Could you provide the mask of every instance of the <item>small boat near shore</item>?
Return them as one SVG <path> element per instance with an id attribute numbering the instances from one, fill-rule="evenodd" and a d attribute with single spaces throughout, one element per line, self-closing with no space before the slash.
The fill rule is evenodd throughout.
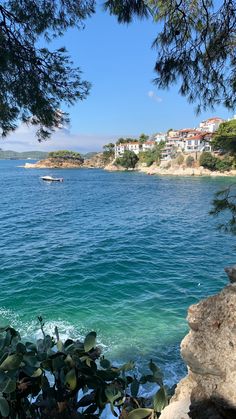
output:
<path id="1" fill-rule="evenodd" d="M 62 178 L 55 178 L 51 176 L 42 176 L 41 179 L 45 181 L 52 182 L 62 182 L 65 180 Z"/>

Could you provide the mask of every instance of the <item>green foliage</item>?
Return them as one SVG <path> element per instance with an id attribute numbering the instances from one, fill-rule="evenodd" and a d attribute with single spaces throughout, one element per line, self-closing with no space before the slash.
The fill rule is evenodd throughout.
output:
<path id="1" fill-rule="evenodd" d="M 137 142 L 137 139 L 136 138 L 132 138 L 129 137 L 125 138 L 120 138 L 116 141 L 116 145 L 122 144 L 129 143 Z"/>
<path id="2" fill-rule="evenodd" d="M 111 143 L 104 145 L 103 148 L 104 152 L 103 150 L 103 156 L 104 162 L 108 162 L 112 160 L 114 158 L 115 152 L 114 153 L 115 144 Z"/>
<path id="3" fill-rule="evenodd" d="M 182 165 L 184 161 L 184 155 L 183 154 L 179 154 L 176 158 L 176 161 L 178 165 Z"/>
<path id="4" fill-rule="evenodd" d="M 161 142 L 157 143 L 156 144 L 153 151 L 154 151 L 154 158 L 156 163 L 159 163 L 161 159 L 163 149 L 165 148 L 165 143 L 166 145 L 165 141 L 159 141 Z"/>
<path id="5" fill-rule="evenodd" d="M 140 136 L 138 141 L 142 144 L 143 143 L 147 141 L 148 141 L 149 137 L 149 136 L 143 133 L 140 135 Z"/>
<path id="6" fill-rule="evenodd" d="M 218 159 L 216 163 L 216 170 L 217 170 L 222 172 L 231 170 L 232 166 L 232 161 L 230 159 L 224 158 L 226 159 Z"/>
<path id="7" fill-rule="evenodd" d="M 29 158 L 37 160 L 46 159 L 48 155 L 48 152 L 36 151 L 18 152 L 10 150 L 0 150 L 0 159 L 13 159 L 11 160 L 29 159 Z"/>
<path id="8" fill-rule="evenodd" d="M 73 0 L 43 1 L 37 0 L 33 2 L 26 0 L 8 0 L 0 3 L 0 23 L 1 27 L 0 38 L 1 49 L 0 57 L 0 127 L 2 136 L 6 136 L 11 131 L 15 129 L 20 121 L 39 126 L 37 136 L 40 141 L 49 137 L 54 128 L 59 128 L 68 121 L 67 115 L 59 110 L 62 101 L 68 105 L 74 104 L 77 99 L 82 100 L 86 98 L 90 87 L 89 83 L 81 80 L 81 72 L 79 68 L 74 68 L 65 48 L 60 48 L 54 51 L 39 46 L 43 39 L 47 42 L 54 38 L 63 34 L 67 28 L 75 26 L 79 28 L 83 28 L 83 21 L 94 12 L 94 0 L 81 1 Z"/>
<path id="9" fill-rule="evenodd" d="M 217 3 L 211 0 L 181 1 L 165 0 L 153 1 L 155 0 L 146 1 L 106 0 L 105 7 L 113 14 L 117 16 L 119 22 L 130 23 L 134 17 L 149 18 L 158 25 L 157 34 L 152 46 L 157 50 L 157 58 L 155 68 L 157 75 L 155 82 L 158 88 L 163 89 L 180 82 L 180 94 L 186 96 L 190 102 L 198 102 L 197 111 L 223 103 L 228 109 L 234 109 L 236 104 L 236 85 L 235 80 L 236 66 L 234 45 L 236 28 L 235 19 L 235 1 L 227 0 Z"/>
<path id="10" fill-rule="evenodd" d="M 185 159 L 186 166 L 190 168 L 193 167 L 194 163 L 195 160 L 194 160 L 193 156 L 187 156 L 186 161 Z"/>
<path id="11" fill-rule="evenodd" d="M 200 157 L 199 162 L 200 166 L 203 166 L 205 168 L 213 171 L 216 170 L 216 164 L 218 159 L 209 152 L 203 152 Z"/>
<path id="12" fill-rule="evenodd" d="M 217 225 L 219 229 L 229 233 L 236 235 L 236 185 L 234 184 L 227 188 L 217 192 L 214 199 L 212 203 L 212 208 L 209 215 L 218 216 L 224 214 L 226 217 L 221 224 Z"/>
<path id="13" fill-rule="evenodd" d="M 140 380 L 130 374 L 134 368 L 134 363 L 130 362 L 120 367 L 115 367 L 101 355 L 101 351 L 96 345 L 96 332 L 90 332 L 85 338 L 83 342 L 76 340 L 68 339 L 64 342 L 60 341 L 59 330 L 55 327 L 55 338 L 45 334 L 43 320 L 40 316 L 39 319 L 42 337 L 35 342 L 22 342 L 19 333 L 14 329 L 8 326 L 0 328 L 0 417 L 41 419 L 74 418 L 87 419 L 98 418 L 108 403 L 114 415 L 118 416 L 115 409 L 119 411 L 119 417 L 138 418 L 145 418 L 150 415 L 154 419 L 168 402 L 169 397 L 163 383 L 163 375 L 152 359 L 149 364 L 150 374 L 142 376 Z M 147 399 L 138 396 L 140 384 L 145 385 L 145 383 L 155 383 L 160 387 L 153 399 L 153 407 Z M 77 395 L 79 390 L 83 390 L 84 396 L 78 401 Z"/>
<path id="14" fill-rule="evenodd" d="M 139 153 L 139 161 L 142 163 L 146 163 L 147 168 L 148 167 L 152 165 L 155 161 L 155 156 L 153 150 L 147 150 L 147 151 Z"/>
<path id="15" fill-rule="evenodd" d="M 200 157 L 199 162 L 199 164 L 205 168 L 206 168 L 213 171 L 216 170 L 224 172 L 225 171 L 229 171 L 232 167 L 232 160 L 229 158 L 221 159 L 214 156 L 209 152 L 203 152 Z"/>
<path id="16" fill-rule="evenodd" d="M 133 151 L 125 150 L 123 156 L 116 159 L 116 164 L 121 166 L 127 169 L 131 168 L 134 169 L 136 164 L 137 163 L 139 159 L 138 157 Z"/>
<path id="17" fill-rule="evenodd" d="M 57 151 L 49 152 L 48 157 L 52 159 L 63 160 L 73 160 L 83 163 L 84 160 L 80 153 L 72 151 L 64 150 L 61 150 Z"/>
<path id="18" fill-rule="evenodd" d="M 235 156 L 236 154 L 236 120 L 230 120 L 232 121 L 225 122 L 220 125 L 218 129 L 214 135 L 212 142 L 212 146 L 214 150 L 219 150 L 225 153 L 229 153 Z"/>
<path id="19" fill-rule="evenodd" d="M 151 166 L 153 163 L 157 163 L 158 164 L 160 162 L 162 154 L 162 152 L 165 146 L 165 142 L 163 141 L 158 142 L 160 143 L 156 143 L 153 149 L 142 152 L 139 153 L 139 158 L 140 162 L 146 163 L 147 167 Z"/>
<path id="20" fill-rule="evenodd" d="M 46 47 L 39 48 L 42 39 L 47 42 L 57 36 L 62 36 L 69 27 L 83 28 L 85 19 L 92 15 L 95 9 L 95 0 L 64 0 L 52 1 L 6 0 L 0 4 L 0 42 L 1 46 L 0 59 L 0 125 L 1 133 L 4 137 L 22 121 L 39 126 L 37 136 L 40 141 L 49 137 L 54 129 L 62 127 L 68 120 L 68 116 L 59 110 L 63 102 L 70 106 L 77 100 L 85 100 L 91 84 L 81 79 L 81 70 L 74 67 L 64 47 L 52 51 Z M 159 88 L 167 88 L 180 79 L 180 93 L 188 98 L 190 102 L 196 101 L 199 109 L 213 106 L 220 102 L 232 110 L 236 104 L 236 85 L 235 81 L 236 65 L 234 54 L 235 30 L 236 31 L 234 1 L 226 0 L 216 8 L 212 0 L 201 1 L 177 2 L 170 0 L 148 1 L 105 0 L 104 8 L 117 17 L 119 22 L 131 22 L 134 17 L 149 18 L 158 25 L 158 32 L 153 44 L 157 52 L 155 68 L 157 75 L 155 82 Z"/>

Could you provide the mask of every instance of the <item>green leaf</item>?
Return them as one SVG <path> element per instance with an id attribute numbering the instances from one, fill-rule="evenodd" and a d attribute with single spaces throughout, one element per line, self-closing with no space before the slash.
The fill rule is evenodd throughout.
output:
<path id="1" fill-rule="evenodd" d="M 164 387 L 162 386 L 158 391 L 154 397 L 153 399 L 153 403 L 154 409 L 156 412 L 160 412 L 167 406 L 168 402 L 168 400 L 166 392 Z"/>
<path id="2" fill-rule="evenodd" d="M 111 365 L 110 361 L 106 359 L 103 357 L 100 359 L 100 366 L 105 369 L 109 369 L 111 366 Z"/>
<path id="3" fill-rule="evenodd" d="M 75 369 L 71 369 L 66 375 L 65 380 L 65 385 L 68 386 L 71 391 L 75 390 L 75 389 L 77 385 L 77 379 Z"/>
<path id="4" fill-rule="evenodd" d="M 16 389 L 16 379 L 8 378 L 5 381 L 0 384 L 0 390 L 2 393 L 6 393 L 8 394 L 14 392 Z"/>
<path id="5" fill-rule="evenodd" d="M 147 382 L 148 381 L 146 376 L 141 376 L 140 381 L 139 379 L 140 384 L 146 384 Z"/>
<path id="6" fill-rule="evenodd" d="M 119 371 L 105 370 L 98 370 L 96 373 L 97 376 L 101 379 L 105 381 L 111 381 L 119 377 Z"/>
<path id="7" fill-rule="evenodd" d="M 111 384 L 105 390 L 105 394 L 107 398 L 108 401 L 112 404 L 113 404 L 115 400 L 120 398 L 122 396 L 121 392 L 117 389 L 117 387 Z"/>
<path id="8" fill-rule="evenodd" d="M 91 332 L 85 337 L 84 344 L 84 348 L 85 352 L 89 352 L 91 349 L 95 348 L 96 344 L 96 332 Z"/>
<path id="9" fill-rule="evenodd" d="M 161 386 L 163 385 L 163 374 L 160 368 L 151 360 L 149 364 L 149 367 L 153 374 L 153 378 L 154 377 L 156 382 Z"/>
<path id="10" fill-rule="evenodd" d="M 129 361 L 129 362 L 125 364 L 121 367 L 120 366 L 119 371 L 128 371 L 134 369 L 135 365 L 136 364 L 132 361 Z"/>
<path id="11" fill-rule="evenodd" d="M 59 370 L 61 368 L 65 366 L 64 355 L 60 355 L 52 359 L 52 367 L 53 371 Z"/>
<path id="12" fill-rule="evenodd" d="M 37 357 L 36 357 L 33 352 L 33 356 L 32 354 L 25 353 L 23 357 L 23 362 L 24 360 L 25 364 L 31 367 L 35 367 L 36 368 L 40 367 L 40 362 L 39 362 Z"/>
<path id="13" fill-rule="evenodd" d="M 35 378 L 36 378 L 42 375 L 43 372 L 41 368 L 38 368 L 38 370 L 37 368 L 31 376 Z"/>
<path id="14" fill-rule="evenodd" d="M 130 387 L 131 395 L 132 397 L 136 398 L 138 396 L 139 388 L 139 381 L 135 378 L 137 377 L 134 377 L 133 382 L 132 382 Z"/>
<path id="15" fill-rule="evenodd" d="M 22 361 L 23 357 L 23 355 L 21 354 L 12 354 L 14 355 L 9 355 L 2 363 L 0 366 L 0 370 L 4 371 L 13 370 L 19 368 L 20 365 Z"/>
<path id="16" fill-rule="evenodd" d="M 28 350 L 35 352 L 37 352 L 37 348 L 35 344 L 30 342 L 26 342 L 25 345 Z"/>
<path id="17" fill-rule="evenodd" d="M 64 351 L 63 350 L 63 342 L 60 340 L 58 340 L 56 346 L 57 346 L 57 350 L 60 352 Z"/>
<path id="18" fill-rule="evenodd" d="M 152 414 L 154 413 L 153 409 L 142 408 L 138 408 L 138 409 L 133 410 L 128 414 L 127 419 L 144 419 L 148 417 Z"/>
<path id="19" fill-rule="evenodd" d="M 25 345 L 20 342 L 18 342 L 16 346 L 16 352 L 24 354 L 26 351 L 26 349 Z"/>
<path id="20" fill-rule="evenodd" d="M 10 412 L 9 405 L 7 401 L 4 397 L 0 396 L 0 412 L 3 417 L 8 417 Z"/>

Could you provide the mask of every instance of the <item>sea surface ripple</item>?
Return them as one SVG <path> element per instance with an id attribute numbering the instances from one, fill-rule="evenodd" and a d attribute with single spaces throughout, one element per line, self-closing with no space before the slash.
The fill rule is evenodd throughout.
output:
<path id="1" fill-rule="evenodd" d="M 83 336 L 90 330 L 96 330 L 100 343 L 110 358 L 119 362 L 135 360 L 139 369 L 144 371 L 150 358 L 154 359 L 165 371 L 167 382 L 173 382 L 185 373 L 185 368 L 180 358 L 179 343 L 188 330 L 185 318 L 188 306 L 222 288 L 227 282 L 223 267 L 234 262 L 235 239 L 216 230 L 216 221 L 208 215 L 214 192 L 226 186 L 230 181 L 225 178 L 180 178 L 149 176 L 137 173 L 111 173 L 100 170 L 26 170 L 18 166 L 24 162 L 0 161 L 1 200 L 0 205 L 0 258 L 0 310 L 1 322 L 9 322 L 20 330 L 23 336 L 38 335 L 37 315 L 44 316 L 47 330 L 51 332 L 57 324 L 62 337 L 70 336 L 74 337 Z M 46 174 L 65 178 L 63 183 L 45 183 L 39 177 Z"/>

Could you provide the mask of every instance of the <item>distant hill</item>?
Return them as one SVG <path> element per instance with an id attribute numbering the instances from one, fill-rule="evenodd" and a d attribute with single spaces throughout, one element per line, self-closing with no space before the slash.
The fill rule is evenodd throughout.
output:
<path id="1" fill-rule="evenodd" d="M 82 156 L 85 160 L 90 159 L 99 153 L 97 152 L 89 152 L 85 154 L 82 154 Z"/>
<path id="2" fill-rule="evenodd" d="M 19 160 L 30 159 L 39 160 L 47 158 L 48 154 L 47 152 L 35 151 L 18 152 L 10 150 L 4 150 L 0 149 L 0 159 L 6 159 Z"/>

